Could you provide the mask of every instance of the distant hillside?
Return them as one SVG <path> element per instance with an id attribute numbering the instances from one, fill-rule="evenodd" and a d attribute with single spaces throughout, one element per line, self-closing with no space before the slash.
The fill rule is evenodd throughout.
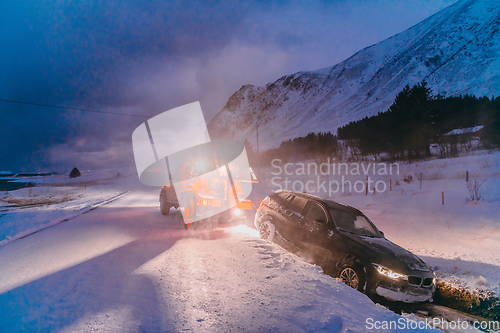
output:
<path id="1" fill-rule="evenodd" d="M 255 132 L 258 123 L 261 147 L 278 146 L 282 141 L 312 132 L 336 132 L 337 128 L 355 120 L 386 111 L 393 102 L 395 97 L 407 83 L 411 86 L 425 79 L 434 94 L 449 96 L 472 94 L 479 96 L 498 96 L 500 91 L 500 35 L 499 31 L 500 11 L 500 2 L 496 0 L 461 0 L 403 32 L 362 50 L 335 66 L 311 72 L 300 72 L 280 78 L 264 87 L 246 85 L 232 95 L 223 109 L 209 122 L 209 131 L 213 137 L 234 137 L 255 142 Z"/>

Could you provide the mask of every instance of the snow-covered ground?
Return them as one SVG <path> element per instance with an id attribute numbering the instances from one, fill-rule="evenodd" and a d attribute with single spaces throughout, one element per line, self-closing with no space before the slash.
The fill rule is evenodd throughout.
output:
<path id="1" fill-rule="evenodd" d="M 159 213 L 156 188 L 134 191 L 106 205 L 53 227 L 0 247 L 0 327 L 7 332 L 28 331 L 87 332 L 92 331 L 115 332 L 162 332 L 166 331 L 215 332 L 354 332 L 367 331 L 367 320 L 373 324 L 387 322 L 412 325 L 411 318 L 403 318 L 381 306 L 373 303 L 364 295 L 323 274 L 319 268 L 306 263 L 278 246 L 259 239 L 256 230 L 245 226 L 208 230 L 185 231 L 179 210 L 173 210 L 170 216 L 163 216 Z"/>
<path id="2" fill-rule="evenodd" d="M 59 223 L 64 220 L 79 215 L 127 192 L 124 182 L 131 181 L 127 178 L 117 176 L 117 172 L 96 172 L 94 173 L 83 173 L 81 177 L 71 179 L 66 175 L 54 175 L 46 177 L 29 177 L 17 178 L 19 182 L 28 182 L 38 185 L 34 187 L 24 188 L 13 191 L 0 192 L 0 245 L 1 245 Z"/>
<path id="3" fill-rule="evenodd" d="M 141 186 L 136 177 L 96 176 L 92 179 L 84 175 L 78 180 L 69 180 L 61 175 L 48 177 L 37 187 L 5 193 L 0 220 L 0 319 L 1 331 L 59 331 L 64 332 L 97 331 L 123 332 L 152 331 L 194 331 L 199 332 L 232 331 L 266 332 L 271 331 L 307 332 L 366 331 L 369 318 L 381 322 L 416 320 L 415 315 L 399 316 L 372 302 L 364 295 L 323 274 L 320 269 L 287 252 L 276 245 L 260 240 L 255 229 L 244 225 L 213 230 L 184 231 L 180 210 L 173 210 L 170 216 L 161 216 L 158 206 L 158 189 Z M 387 238 L 417 254 L 433 267 L 441 280 L 477 291 L 500 291 L 500 186 L 500 153 L 478 152 L 470 156 L 400 165 L 399 175 L 370 175 L 373 181 L 382 180 L 388 184 L 385 193 L 315 193 L 361 209 L 384 232 Z M 261 168 L 261 179 L 251 196 L 255 204 L 277 187 L 271 178 L 276 168 Z M 480 189 L 483 199 L 478 202 L 467 201 L 468 194 L 465 179 L 467 169 L 471 179 L 487 179 Z M 422 189 L 418 180 L 408 184 L 402 179 L 409 171 L 418 176 L 423 173 Z M 281 174 L 290 180 L 306 182 L 317 176 Z M 361 175 L 350 175 L 345 179 L 353 182 L 366 179 L 361 169 Z M 321 181 L 339 180 L 339 174 L 319 177 Z M 91 207 L 122 194 L 126 194 L 91 211 Z M 446 196 L 442 206 L 442 191 Z"/>

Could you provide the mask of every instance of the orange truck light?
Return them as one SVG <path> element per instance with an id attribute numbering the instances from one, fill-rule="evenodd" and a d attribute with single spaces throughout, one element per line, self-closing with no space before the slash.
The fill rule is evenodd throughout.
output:
<path id="1" fill-rule="evenodd" d="M 251 210 L 253 205 L 251 201 L 242 201 L 238 203 L 237 208 L 241 209 L 250 210 Z"/>

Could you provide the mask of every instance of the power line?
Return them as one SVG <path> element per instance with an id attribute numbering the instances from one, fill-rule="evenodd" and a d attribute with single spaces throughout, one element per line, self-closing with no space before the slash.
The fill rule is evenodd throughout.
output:
<path id="1" fill-rule="evenodd" d="M 39 106 L 45 107 L 56 108 L 60 109 L 73 110 L 85 112 L 89 112 L 107 114 L 115 115 L 126 116 L 136 117 L 149 119 L 156 116 L 149 116 L 134 114 L 130 114 L 115 112 L 98 110 L 79 108 L 60 106 L 45 104 L 36 103 L 20 101 L 10 100 L 4 99 L 0 99 L 0 101 L 21 104 Z M 201 121 L 196 121 L 188 119 L 177 119 L 165 117 L 159 117 L 162 119 L 167 119 L 175 121 L 182 121 L 190 123 L 194 122 L 205 123 Z"/>
<path id="2" fill-rule="evenodd" d="M 45 104 L 28 102 L 11 100 L 5 99 L 0 99 L 0 101 L 19 104 L 30 105 L 46 107 L 56 108 L 60 109 L 73 110 L 85 112 L 89 112 L 107 114 L 126 116 L 145 118 L 151 118 L 151 116 L 147 116 L 134 114 L 128 114 L 115 112 L 98 110 L 79 108 L 60 106 Z M 284 125 L 284 135 L 280 136 L 276 138 L 274 135 L 274 131 L 271 131 L 271 139 L 264 142 L 265 143 L 271 142 L 292 135 L 299 134 L 303 131 L 299 129 L 287 134 L 286 125 Z M 178 119 L 164 118 L 167 119 L 175 120 L 190 121 L 183 119 Z M 258 123 L 256 130 L 258 130 Z M 254 129 L 250 134 L 254 132 Z M 257 136 L 258 139 L 258 133 Z"/>
<path id="3" fill-rule="evenodd" d="M 146 118 L 151 118 L 148 116 L 133 114 L 127 114 L 115 112 L 88 109 L 69 107 L 52 105 L 36 103 L 27 102 L 10 100 L 4 99 L 0 99 L 0 101 L 14 103 L 21 104 L 38 106 L 55 108 L 62 109 L 73 110 L 87 112 L 100 113 L 118 115 L 137 117 Z"/>

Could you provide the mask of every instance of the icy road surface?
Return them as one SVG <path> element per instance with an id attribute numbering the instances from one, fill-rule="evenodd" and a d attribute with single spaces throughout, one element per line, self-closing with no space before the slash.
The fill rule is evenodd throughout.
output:
<path id="1" fill-rule="evenodd" d="M 0 247 L 0 325 L 2 332 L 35 331 L 79 332 L 83 331 L 116 332 L 156 332 L 173 331 L 218 332 L 267 332 L 271 331 L 308 332 L 366 331 L 366 320 L 395 321 L 402 318 L 379 305 L 374 304 L 364 295 L 323 274 L 319 268 L 306 263 L 275 245 L 259 239 L 256 231 L 246 226 L 240 226 L 209 231 L 184 231 L 179 210 L 166 217 L 159 213 L 156 188 L 146 191 L 135 191 L 107 205 L 50 228 Z"/>

